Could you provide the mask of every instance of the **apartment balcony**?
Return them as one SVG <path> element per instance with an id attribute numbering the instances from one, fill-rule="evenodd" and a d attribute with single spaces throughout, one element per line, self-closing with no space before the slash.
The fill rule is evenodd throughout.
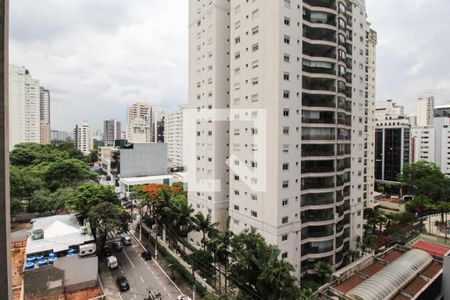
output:
<path id="1" fill-rule="evenodd" d="M 322 75 L 326 75 L 323 77 L 327 77 L 333 79 L 337 76 L 335 66 L 335 64 L 327 62 L 313 61 L 305 60 L 304 58 L 303 62 L 302 69 L 303 72 L 310 73 L 310 77 L 315 75 L 312 74 Z M 332 77 L 330 76 L 328 75 L 332 75 Z"/>
<path id="2" fill-rule="evenodd" d="M 303 174 L 312 173 L 331 173 L 335 172 L 334 160 L 323 160 L 317 161 L 313 160 L 309 161 L 308 160 L 306 161 L 302 161 L 301 164 L 301 170 L 303 176 Z"/>
<path id="3" fill-rule="evenodd" d="M 350 155 L 351 153 L 351 145 L 349 144 L 338 144 L 337 147 L 337 155 L 339 156 L 346 155 Z"/>
<path id="4" fill-rule="evenodd" d="M 333 254 L 334 250 L 334 241 L 332 240 L 327 240 L 329 241 L 317 242 L 313 242 L 307 243 L 301 246 L 301 253 L 302 259 L 309 255 L 309 258 L 319 258 L 323 256 L 323 255 L 327 256 Z"/>
<path id="5" fill-rule="evenodd" d="M 334 0 L 304 0 L 303 3 L 308 5 L 312 7 L 320 7 L 325 8 L 336 11 L 336 1 Z"/>
<path id="6" fill-rule="evenodd" d="M 325 78 L 311 78 L 304 76 L 303 75 L 302 85 L 303 89 L 305 89 L 311 91 L 324 91 L 335 92 L 336 90 L 336 81 L 335 79 Z"/>
<path id="7" fill-rule="evenodd" d="M 312 226 L 303 228 L 301 234 L 302 244 L 308 242 L 307 240 L 312 241 L 321 241 L 335 237 L 334 236 L 334 225 L 326 225 L 322 226 Z"/>
<path id="8" fill-rule="evenodd" d="M 333 189 L 335 186 L 335 177 L 333 176 L 328 176 L 326 177 L 306 177 L 301 179 L 301 185 L 302 191 L 310 190 L 314 190 Z"/>
<path id="9" fill-rule="evenodd" d="M 336 46 L 335 44 L 331 45 L 320 44 L 310 43 L 304 41 L 303 44 L 303 54 L 307 56 L 312 57 L 323 58 L 336 59 Z"/>
<path id="10" fill-rule="evenodd" d="M 301 223 L 304 224 L 308 223 L 311 224 L 321 224 L 324 222 L 334 221 L 334 208 L 329 208 L 331 209 L 319 209 L 303 211 L 301 213 Z"/>
<path id="11" fill-rule="evenodd" d="M 310 40 L 315 41 L 323 41 L 327 42 L 336 43 L 337 42 L 336 33 L 337 28 L 318 28 L 310 26 L 309 26 L 305 24 L 303 26 L 303 37 Z"/>
<path id="12" fill-rule="evenodd" d="M 334 156 L 336 152 L 335 151 L 335 145 L 333 144 L 322 144 L 318 145 L 312 144 L 304 144 L 306 145 L 302 145 L 302 160 L 303 158 L 312 157 L 310 158 L 317 157 L 325 157 Z"/>
<path id="13" fill-rule="evenodd" d="M 302 104 L 303 106 L 312 107 L 317 107 L 336 108 L 336 96 L 332 95 L 320 95 L 314 94 L 302 93 Z"/>
<path id="14" fill-rule="evenodd" d="M 330 111 L 315 111 L 303 110 L 302 113 L 302 122 L 308 124 L 336 124 L 335 113 Z"/>
<path id="15" fill-rule="evenodd" d="M 318 128 L 302 127 L 302 140 L 322 140 L 331 141 L 335 140 L 336 135 L 335 130 L 335 128 Z"/>

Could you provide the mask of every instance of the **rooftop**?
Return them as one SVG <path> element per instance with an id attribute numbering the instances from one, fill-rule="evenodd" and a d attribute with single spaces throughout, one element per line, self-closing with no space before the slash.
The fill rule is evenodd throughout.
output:
<path id="1" fill-rule="evenodd" d="M 450 250 L 450 247 L 429 242 L 425 241 L 419 241 L 417 242 L 411 246 L 414 249 L 420 249 L 434 256 L 442 257 L 447 256 Z"/>
<path id="2" fill-rule="evenodd" d="M 443 265 L 439 258 L 420 249 L 409 249 L 397 246 L 387 250 L 379 255 L 366 257 L 333 274 L 336 280 L 329 285 L 320 289 L 321 299 L 337 299 L 370 300 L 397 299 L 400 300 L 415 299 L 421 295 L 442 273 Z"/>
<path id="3" fill-rule="evenodd" d="M 27 242 L 26 253 L 27 255 L 35 253 L 48 252 L 59 252 L 68 250 L 70 246 L 75 246 L 83 244 L 87 242 L 93 241 L 93 237 L 89 234 L 87 234 L 85 228 L 79 224 L 75 214 L 68 214 L 66 215 L 59 215 L 48 217 L 34 219 L 31 221 L 32 225 L 28 237 Z M 33 233 L 38 233 L 43 232 L 42 238 L 33 238 Z"/>
<path id="4" fill-rule="evenodd" d="M 148 183 L 154 181 L 162 181 L 165 179 L 172 179 L 174 175 L 157 175 L 155 176 L 151 176 L 135 177 L 121 178 L 120 181 L 122 183 L 129 186 L 134 185 L 139 185 Z"/>

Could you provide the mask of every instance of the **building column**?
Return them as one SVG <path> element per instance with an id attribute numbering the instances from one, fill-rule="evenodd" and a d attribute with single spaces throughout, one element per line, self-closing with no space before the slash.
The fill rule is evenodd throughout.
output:
<path id="1" fill-rule="evenodd" d="M 0 30 L 1 34 L 0 49 L 0 64 L 2 68 L 0 75 L 0 89 L 1 93 L 0 100 L 0 141 L 4 143 L 0 146 L 0 240 L 0 299 L 12 299 L 11 262 L 11 258 L 10 251 L 11 247 L 10 242 L 10 229 L 9 174 L 9 110 L 8 102 L 9 94 L 8 90 L 9 80 L 8 82 L 9 70 L 8 48 L 9 40 L 8 34 L 9 26 L 9 0 L 1 0 L 0 15 Z"/>

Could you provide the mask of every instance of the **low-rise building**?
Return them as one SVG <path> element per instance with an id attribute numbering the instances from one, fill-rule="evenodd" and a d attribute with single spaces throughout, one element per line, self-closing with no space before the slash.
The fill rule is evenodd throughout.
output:
<path id="1" fill-rule="evenodd" d="M 94 293 L 101 295 L 101 291 L 98 287 L 98 259 L 95 253 L 95 245 L 93 237 L 79 221 L 76 215 L 70 214 L 35 219 L 31 221 L 32 225 L 27 239 L 23 277 L 24 281 L 24 295 L 25 299 L 64 299 L 66 294 L 88 289 Z"/>
<path id="2" fill-rule="evenodd" d="M 381 199 L 377 208 L 380 212 L 386 215 L 393 215 L 406 212 L 407 211 L 406 206 L 406 201 L 403 200 L 399 198 L 386 198 L 386 197 Z"/>
<path id="3" fill-rule="evenodd" d="M 445 285 L 442 280 L 443 276 L 444 262 L 443 257 L 433 255 L 419 247 L 408 248 L 396 245 L 380 254 L 367 256 L 333 274 L 333 281 L 319 289 L 318 295 L 319 299 L 340 300 L 386 300 L 390 299 L 397 300 L 420 299 L 442 299 L 442 289 Z"/>

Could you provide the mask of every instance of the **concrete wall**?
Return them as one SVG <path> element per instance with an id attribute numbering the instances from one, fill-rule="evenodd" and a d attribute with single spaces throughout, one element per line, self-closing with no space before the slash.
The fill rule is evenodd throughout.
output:
<path id="1" fill-rule="evenodd" d="M 449 256 L 447 256 L 445 257 L 444 258 L 443 272 L 442 283 L 442 293 L 444 297 L 444 299 L 450 299 L 450 258 Z"/>
<path id="2" fill-rule="evenodd" d="M 65 274 L 64 280 L 64 284 L 66 292 L 93 287 L 97 287 L 98 260 L 98 256 L 93 256 L 81 258 L 77 256 L 70 257 L 64 257 L 59 259 L 54 263 L 54 267 L 61 270 L 64 270 Z"/>
<path id="3" fill-rule="evenodd" d="M 167 167 L 168 163 L 167 156 L 167 144 L 163 143 L 145 143 L 141 144 L 134 144 L 134 149 L 120 149 L 120 173 L 121 178 L 146 176 L 163 175 L 167 173 Z"/>

